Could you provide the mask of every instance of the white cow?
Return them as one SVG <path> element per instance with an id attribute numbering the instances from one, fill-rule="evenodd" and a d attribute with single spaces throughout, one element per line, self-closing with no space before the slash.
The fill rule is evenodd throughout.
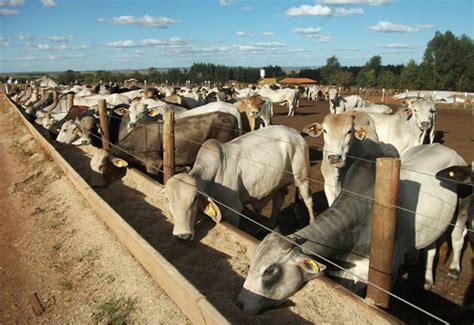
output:
<path id="1" fill-rule="evenodd" d="M 244 88 L 242 89 L 235 89 L 236 97 L 238 98 L 242 98 L 249 97 L 255 95 L 255 90 L 252 88 Z"/>
<path id="2" fill-rule="evenodd" d="M 288 116 L 294 116 L 295 111 L 295 107 L 296 107 L 299 100 L 299 89 L 293 89 L 289 88 L 281 89 L 274 90 L 266 86 L 263 87 L 256 90 L 256 93 L 262 96 L 270 99 L 272 103 L 284 103 L 288 104 Z"/>
<path id="3" fill-rule="evenodd" d="M 350 167 L 345 177 L 343 187 L 350 191 L 343 191 L 331 207 L 318 216 L 313 223 L 289 236 L 292 241 L 299 243 L 299 247 L 274 234 L 268 235 L 255 249 L 249 271 L 238 299 L 244 312 L 257 315 L 263 308 L 274 306 L 282 303 L 302 287 L 304 283 L 322 274 L 326 267 L 321 259 L 315 261 L 314 256 L 318 255 L 335 262 L 349 270 L 336 271 L 336 276 L 362 283 L 366 282 L 369 270 L 369 259 L 365 257 L 370 254 L 371 217 L 373 209 L 370 202 L 353 193 L 371 197 L 374 193 L 375 171 L 373 163 L 360 161 Z M 466 165 L 463 159 L 455 151 L 439 144 L 412 147 L 401 158 L 400 180 L 397 203 L 402 209 L 397 209 L 396 226 L 391 274 L 396 275 L 407 253 L 421 249 L 428 249 L 430 255 L 434 251 L 435 243 L 445 232 L 454 216 L 457 220 L 453 235 L 453 250 L 459 253 L 462 246 L 470 196 L 463 198 L 457 196 L 455 184 L 442 185 L 433 175 L 447 167 L 455 165 Z M 428 259 L 427 271 L 432 273 L 431 259 Z M 418 169 L 423 165 L 423 173 L 412 172 L 411 169 Z"/>
<path id="4" fill-rule="evenodd" d="M 364 102 L 361 97 L 357 95 L 353 95 L 345 97 L 343 97 L 333 90 L 331 90 L 329 94 L 330 95 L 329 102 L 329 108 L 331 113 L 336 114 L 351 110 L 355 110 L 355 108 L 360 108 L 364 106 Z"/>
<path id="5" fill-rule="evenodd" d="M 353 111 L 339 114 L 328 114 L 324 119 L 322 123 L 313 123 L 304 128 L 304 132 L 313 137 L 317 137 L 323 134 L 324 140 L 323 156 L 321 164 L 321 173 L 324 179 L 324 190 L 329 206 L 334 202 L 340 191 L 342 169 L 347 169 L 347 165 L 352 157 L 382 156 L 390 156 L 395 157 L 399 155 L 392 146 L 387 146 L 379 143 L 373 120 L 367 113 Z"/>
<path id="6" fill-rule="evenodd" d="M 236 211 L 241 212 L 245 205 L 251 204 L 258 214 L 269 200 L 273 200 L 272 218 L 270 223 L 274 225 L 283 201 L 281 190 L 291 183 L 296 185 L 309 211 L 311 220 L 313 220 L 312 199 L 309 186 L 310 169 L 308 147 L 304 139 L 296 130 L 283 126 L 270 126 L 244 135 L 227 143 L 221 143 L 215 140 L 209 140 L 204 143 L 199 151 L 193 168 L 190 172 L 176 175 L 167 182 L 165 192 L 171 214 L 174 222 L 173 235 L 188 241 L 194 237 L 194 224 L 197 212 L 210 203 L 215 211 L 219 209 L 211 199 L 201 196 L 199 192 L 206 194 Z M 221 214 L 231 223 L 238 225 L 239 216 L 225 207 Z"/>
<path id="7" fill-rule="evenodd" d="M 433 124 L 433 112 L 435 112 L 434 103 L 431 99 L 416 99 L 408 102 L 406 108 L 399 108 L 397 112 L 391 115 L 369 113 L 375 123 L 376 130 L 380 141 L 394 145 L 401 155 L 409 148 L 423 143 L 423 137 L 427 130 L 431 128 Z"/>
<path id="8" fill-rule="evenodd" d="M 239 111 L 234 104 L 223 102 L 212 102 L 205 105 L 192 109 L 185 111 L 178 112 L 175 114 L 175 118 L 178 119 L 186 117 L 204 114 L 215 112 L 220 112 L 232 114 L 234 116 L 235 116 L 238 122 L 238 126 L 240 131 L 242 130 L 242 125 L 241 116 Z"/>

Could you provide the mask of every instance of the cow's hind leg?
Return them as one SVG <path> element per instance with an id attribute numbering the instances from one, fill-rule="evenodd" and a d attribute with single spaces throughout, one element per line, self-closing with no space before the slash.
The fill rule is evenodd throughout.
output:
<path id="1" fill-rule="evenodd" d="M 461 253 L 467 231 L 466 223 L 468 218 L 469 207 L 471 199 L 471 194 L 466 197 L 458 199 L 458 212 L 455 226 L 451 235 L 451 238 L 453 254 L 452 261 L 449 268 L 448 275 L 456 279 L 460 276 L 460 267 Z"/>
<path id="2" fill-rule="evenodd" d="M 278 190 L 272 195 L 272 212 L 268 227 L 272 229 L 275 228 L 278 224 L 279 220 L 279 214 L 281 211 L 284 199 L 284 195 L 287 191 L 286 192 L 286 188 Z"/>
<path id="3" fill-rule="evenodd" d="M 306 179 L 299 181 L 295 179 L 295 184 L 298 188 L 300 194 L 308 210 L 309 214 L 309 223 L 311 224 L 314 220 L 313 201 L 311 193 L 309 181 Z"/>
<path id="4" fill-rule="evenodd" d="M 431 290 L 434 285 L 433 270 L 434 261 L 436 254 L 436 243 L 431 244 L 428 248 L 427 246 L 426 252 L 427 250 L 425 275 L 424 288 L 426 290 Z"/>

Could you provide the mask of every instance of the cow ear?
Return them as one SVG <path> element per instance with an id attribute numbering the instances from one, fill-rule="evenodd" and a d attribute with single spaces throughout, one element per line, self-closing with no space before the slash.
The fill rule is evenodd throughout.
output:
<path id="1" fill-rule="evenodd" d="M 148 115 L 152 117 L 156 117 L 159 113 L 159 110 L 155 108 L 152 108 L 148 110 Z"/>
<path id="2" fill-rule="evenodd" d="M 313 279 L 323 274 L 323 273 L 326 268 L 326 266 L 318 262 L 309 256 L 298 252 L 292 259 L 293 263 L 301 269 L 303 274 L 306 281 Z"/>
<path id="3" fill-rule="evenodd" d="M 368 133 L 365 128 L 364 128 L 360 126 L 356 126 L 355 129 L 354 135 L 357 139 L 362 141 L 363 140 L 366 138 Z"/>
<path id="4" fill-rule="evenodd" d="M 114 112 L 118 115 L 123 116 L 129 113 L 129 110 L 126 108 L 122 107 L 122 108 L 115 109 Z"/>
<path id="5" fill-rule="evenodd" d="M 207 198 L 207 199 L 204 204 L 204 207 L 203 212 L 208 216 L 216 223 L 220 223 L 222 219 L 222 214 L 219 207 L 217 205 L 211 198 Z"/>
<path id="6" fill-rule="evenodd" d="M 472 172 L 472 167 L 470 166 L 452 166 L 447 168 L 446 168 L 436 173 L 436 177 L 437 179 L 442 181 L 447 180 L 452 180 L 460 182 L 465 182 L 469 179 L 470 179 Z"/>
<path id="7" fill-rule="evenodd" d="M 317 137 L 321 135 L 323 128 L 321 124 L 319 123 L 312 123 L 304 128 L 303 131 L 304 132 L 313 137 Z"/>

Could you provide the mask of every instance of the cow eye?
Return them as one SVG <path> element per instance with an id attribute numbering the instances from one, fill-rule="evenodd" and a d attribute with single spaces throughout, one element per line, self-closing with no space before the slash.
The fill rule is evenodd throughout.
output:
<path id="1" fill-rule="evenodd" d="M 435 113 L 436 111 L 432 109 L 431 108 L 430 113 Z"/>
<path id="2" fill-rule="evenodd" d="M 265 270 L 263 274 L 263 278 L 268 280 L 275 276 L 279 271 L 280 269 L 278 265 L 274 264 L 273 264 Z"/>
<path id="3" fill-rule="evenodd" d="M 352 130 L 350 130 L 346 133 L 348 134 L 351 134 Z"/>
<path id="4" fill-rule="evenodd" d="M 326 133 L 327 133 L 326 129 L 323 129 L 323 132 Z"/>

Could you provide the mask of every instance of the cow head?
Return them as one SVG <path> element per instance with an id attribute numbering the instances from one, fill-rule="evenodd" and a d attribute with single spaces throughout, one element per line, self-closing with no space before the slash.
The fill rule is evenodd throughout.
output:
<path id="1" fill-rule="evenodd" d="M 72 120 L 67 120 L 62 126 L 60 130 L 56 139 L 56 141 L 60 142 L 61 143 L 71 144 L 72 143 L 81 137 L 82 133 L 77 122 Z"/>
<path id="2" fill-rule="evenodd" d="M 182 240 L 192 240 L 195 234 L 194 225 L 198 212 L 203 212 L 210 216 L 214 221 L 219 222 L 221 218 L 221 212 L 217 205 L 210 199 L 205 197 L 198 193 L 198 181 L 193 177 L 185 173 L 181 173 L 174 176 L 167 181 L 165 188 L 165 194 L 167 201 L 169 210 L 174 224 L 173 231 L 173 235 Z"/>
<path id="3" fill-rule="evenodd" d="M 130 105 L 129 110 L 129 117 L 130 121 L 128 125 L 129 129 L 133 128 L 137 122 L 142 116 L 148 112 L 147 104 L 146 104 L 139 100 L 140 99 L 134 99 Z"/>
<path id="4" fill-rule="evenodd" d="M 419 129 L 424 130 L 430 129 L 433 125 L 436 114 L 435 101 L 430 97 L 419 99 L 412 99 L 405 101 L 406 107 L 403 112 L 407 115 L 407 120 L 413 119 Z"/>
<path id="5" fill-rule="evenodd" d="M 322 123 L 312 123 L 303 129 L 304 132 L 313 137 L 317 137 L 323 134 L 324 140 L 324 149 L 328 162 L 336 168 L 340 168 L 344 167 L 353 137 L 362 140 L 366 138 L 368 131 L 362 126 L 358 125 L 356 126 L 354 122 L 354 116 L 347 114 L 329 114 L 324 119 Z"/>
<path id="6" fill-rule="evenodd" d="M 245 313 L 253 315 L 260 313 L 262 309 L 278 305 L 282 303 L 302 287 L 304 283 L 321 275 L 326 267 L 307 255 L 301 252 L 300 248 L 295 246 L 291 243 L 278 235 L 274 234 L 270 234 L 259 244 L 255 250 L 251 259 L 250 268 L 242 289 L 237 299 L 237 303 Z"/>
<path id="7" fill-rule="evenodd" d="M 98 149 L 94 154 L 90 162 L 90 166 L 92 170 L 103 175 L 104 182 L 107 187 L 113 180 L 120 179 L 125 176 L 128 163 L 124 160 L 113 156 L 109 154 L 106 150 L 102 149 Z"/>

